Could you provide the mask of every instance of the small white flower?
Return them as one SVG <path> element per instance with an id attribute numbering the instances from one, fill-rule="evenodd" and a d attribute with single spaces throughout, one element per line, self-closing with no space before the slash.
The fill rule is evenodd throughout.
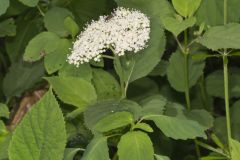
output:
<path id="1" fill-rule="evenodd" d="M 114 50 L 114 54 L 118 56 L 123 56 L 126 51 L 136 53 L 141 50 L 147 47 L 146 43 L 147 43 L 149 39 L 150 29 L 150 21 L 147 16 L 139 11 L 122 8 L 117 8 L 112 14 L 111 19 L 106 16 L 101 16 L 98 21 L 92 21 L 84 30 L 78 37 L 73 47 L 71 55 L 69 55 L 68 60 L 69 63 L 78 66 L 83 63 L 88 62 L 91 60 L 100 61 L 101 55 L 103 53 L 111 46 Z"/>

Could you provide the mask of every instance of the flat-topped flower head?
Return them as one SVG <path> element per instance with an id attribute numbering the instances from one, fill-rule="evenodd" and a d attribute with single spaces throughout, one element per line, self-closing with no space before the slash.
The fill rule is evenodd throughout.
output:
<path id="1" fill-rule="evenodd" d="M 139 11 L 122 8 L 117 8 L 110 17 L 106 16 L 101 16 L 98 21 L 93 21 L 88 25 L 86 27 L 82 33 L 78 37 L 73 47 L 71 55 L 68 58 L 68 62 L 77 66 L 83 63 L 88 62 L 91 60 L 100 61 L 101 54 L 107 51 L 110 47 L 114 49 L 114 54 L 118 56 L 123 56 L 126 52 L 135 53 L 147 47 L 147 43 L 149 39 L 150 31 L 150 21 L 147 16 Z"/>

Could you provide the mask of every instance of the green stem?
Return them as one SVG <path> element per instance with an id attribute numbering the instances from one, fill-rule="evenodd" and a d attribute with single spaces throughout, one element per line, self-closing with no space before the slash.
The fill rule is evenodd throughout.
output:
<path id="1" fill-rule="evenodd" d="M 205 109 L 210 110 L 210 107 L 209 107 L 207 94 L 205 86 L 204 76 L 203 74 L 200 78 L 199 85 L 201 94 L 201 98 Z"/>
<path id="2" fill-rule="evenodd" d="M 223 59 L 224 75 L 224 88 L 225 102 L 226 118 L 227 132 L 228 144 L 230 156 L 231 158 L 231 120 L 230 116 L 229 99 L 229 90 L 228 73 L 228 58 L 225 53 L 224 55 L 223 53 Z"/>
<path id="3" fill-rule="evenodd" d="M 188 54 L 184 53 L 184 71 L 185 77 L 184 75 L 185 79 L 185 94 L 187 109 L 190 110 L 191 108 L 190 98 L 189 87 L 189 70 L 188 72 L 189 68 L 188 70 L 189 66 L 189 61 Z"/>
<path id="4" fill-rule="evenodd" d="M 115 56 L 115 59 L 118 70 L 119 74 L 118 72 L 119 76 L 120 83 L 121 93 L 121 99 L 124 99 L 126 96 L 125 86 L 123 76 L 123 70 L 121 62 L 118 56 Z"/>

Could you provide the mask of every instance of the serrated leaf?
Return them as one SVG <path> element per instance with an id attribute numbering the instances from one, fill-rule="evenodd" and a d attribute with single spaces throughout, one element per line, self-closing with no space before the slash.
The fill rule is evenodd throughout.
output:
<path id="1" fill-rule="evenodd" d="M 46 55 L 53 52 L 58 48 L 60 39 L 55 33 L 49 32 L 41 32 L 41 33 L 34 37 L 28 44 L 25 50 L 24 57 L 23 57 L 25 61 L 35 61 L 39 60 Z"/>
<path id="2" fill-rule="evenodd" d="M 15 36 L 16 34 L 16 26 L 13 18 L 9 18 L 11 19 L 8 19 L 4 21 L 3 20 L 0 24 L 0 37 L 11 36 Z"/>
<path id="3" fill-rule="evenodd" d="M 67 17 L 69 17 L 73 18 L 73 16 L 71 12 L 65 8 L 56 7 L 52 7 L 48 12 L 47 11 L 44 17 L 44 24 L 47 30 L 51 32 L 55 33 L 62 37 L 65 37 L 69 35 L 70 33 L 65 27 L 64 22 Z"/>
<path id="4" fill-rule="evenodd" d="M 44 59 L 44 62 L 45 68 L 49 75 L 57 71 L 63 67 L 66 62 L 67 56 L 70 52 L 70 49 L 72 45 L 71 41 L 70 41 L 66 39 L 61 39 L 59 42 L 59 47 L 54 51 L 50 54 L 47 54 Z"/>
<path id="5" fill-rule="evenodd" d="M 83 79 L 75 77 L 49 77 L 45 79 L 51 84 L 51 85 L 58 96 L 62 101 L 68 104 L 70 104 L 82 109 L 83 110 L 90 104 L 95 102 L 97 98 L 96 93 L 94 88 L 90 83 Z"/>
<path id="6" fill-rule="evenodd" d="M 93 128 L 97 123 L 100 120 L 110 114 L 117 112 L 122 112 L 124 111 L 129 112 L 133 115 L 134 119 L 135 120 L 136 120 L 140 117 L 141 107 L 136 102 L 128 100 L 104 100 L 106 101 L 101 101 L 93 105 L 88 107 L 86 111 L 84 113 L 84 118 L 85 124 L 89 129 L 93 129 Z"/>
<path id="7" fill-rule="evenodd" d="M 154 153 L 153 146 L 151 140 L 148 136 L 148 135 L 140 131 L 132 131 L 134 132 L 129 132 L 122 136 L 118 145 L 118 152 L 119 160 L 154 160 Z"/>
<path id="8" fill-rule="evenodd" d="M 0 0 L 0 5 L 1 3 L 0 8 L 0 16 L 5 13 L 10 5 L 9 0 Z"/>
<path id="9" fill-rule="evenodd" d="M 177 19 L 173 17 L 167 17 L 163 19 L 163 24 L 166 29 L 174 34 L 175 37 L 176 35 L 176 37 L 182 32 L 188 28 L 193 26 L 196 22 L 196 18 L 195 17 L 191 17 L 186 19 L 182 21 L 180 21 Z"/>
<path id="10" fill-rule="evenodd" d="M 167 74 L 168 80 L 172 87 L 176 90 L 180 92 L 184 92 L 185 90 L 185 82 L 184 59 L 184 55 L 177 51 L 171 55 L 169 62 L 169 66 L 167 70 Z M 203 70 L 205 66 L 205 63 L 202 61 L 193 60 L 189 55 L 188 59 L 189 63 L 188 69 L 189 67 L 189 88 L 190 88 L 196 84 L 199 78 L 203 73 Z"/>
<path id="11" fill-rule="evenodd" d="M 12 140 L 9 147 L 9 160 L 21 160 L 25 159 L 32 160 L 40 160 L 45 159 L 58 160 L 63 158 L 63 153 L 65 148 L 66 142 L 66 133 L 64 123 L 64 119 L 58 104 L 54 96 L 50 90 L 44 96 L 39 102 L 35 104 L 32 108 L 25 116 L 19 125 L 18 125 L 13 134 Z"/>
<path id="12" fill-rule="evenodd" d="M 98 100 L 109 99 L 120 98 L 121 93 L 120 88 L 120 86 L 117 80 L 109 73 L 101 69 L 94 69 L 93 72 L 93 85 L 94 85 L 98 96 Z"/>
<path id="13" fill-rule="evenodd" d="M 164 134 L 166 136 L 177 140 L 178 139 L 186 140 L 187 139 L 193 139 L 199 137 L 206 138 L 205 129 L 206 128 L 202 126 L 198 123 L 194 121 L 185 119 L 183 118 L 179 118 L 162 115 L 150 115 L 143 118 L 145 119 L 154 121 L 157 126 Z"/>
<path id="14" fill-rule="evenodd" d="M 216 97 L 224 98 L 224 88 L 223 71 L 221 70 L 217 70 L 207 76 L 206 81 L 206 88 L 209 95 Z M 240 77 L 240 69 L 238 68 L 229 68 L 229 94 L 230 98 L 236 97 L 236 98 L 240 97 L 240 83 L 239 85 Z"/>
<path id="15" fill-rule="evenodd" d="M 4 78 L 3 85 L 3 91 L 5 95 L 5 96 L 10 97 L 15 96 L 19 96 L 25 91 L 31 88 L 35 84 L 40 81 L 41 81 L 41 79 L 44 75 L 44 67 L 42 62 L 32 63 L 33 64 L 23 62 L 19 62 L 17 63 L 13 63 L 8 72 Z"/>
<path id="16" fill-rule="evenodd" d="M 37 6 L 37 5 L 39 1 L 40 0 L 18 0 L 21 2 L 25 5 L 30 6 L 28 7 L 33 7 Z"/>
<path id="17" fill-rule="evenodd" d="M 65 64 L 59 71 L 59 76 L 74 77 L 78 77 L 86 80 L 90 82 L 91 82 L 91 81 L 93 77 L 92 70 L 89 64 L 82 64 L 78 66 L 80 67 L 77 67 L 71 64 L 67 63 L 65 63 Z"/>
<path id="18" fill-rule="evenodd" d="M 96 125 L 94 126 L 93 130 L 95 131 L 102 132 L 106 132 L 110 131 L 114 129 L 120 128 L 133 123 L 133 115 L 129 112 L 117 112 L 108 115 L 98 121 Z"/>
<path id="19" fill-rule="evenodd" d="M 240 24 L 236 23 L 232 23 L 222 26 L 218 26 L 212 27 L 209 29 L 207 31 L 202 37 L 198 39 L 198 42 L 204 46 L 208 48 L 213 50 L 226 49 L 240 49 L 239 42 L 240 44 Z"/>
<path id="20" fill-rule="evenodd" d="M 165 108 L 165 106 L 167 103 L 167 101 L 163 96 L 159 95 L 155 95 L 147 97 L 139 102 L 142 107 L 142 116 L 144 116 L 154 114 L 162 114 Z"/>
<path id="21" fill-rule="evenodd" d="M 184 17 L 189 17 L 193 16 L 193 15 L 199 7 L 201 3 L 201 0 L 172 0 L 173 5 L 177 12 Z"/>
<path id="22" fill-rule="evenodd" d="M 0 103 L 0 118 L 9 118 L 9 114 L 10 114 L 9 110 L 6 104 Z"/>
<path id="23" fill-rule="evenodd" d="M 75 21 L 70 17 L 66 17 L 68 18 L 65 18 L 64 22 L 64 26 L 67 31 L 71 34 L 72 38 L 75 38 L 77 34 L 78 34 L 80 29 L 79 28 Z"/>
<path id="24" fill-rule="evenodd" d="M 96 136 L 98 137 L 94 137 L 94 138 L 88 145 L 86 151 L 85 151 L 83 156 L 81 160 L 109 160 L 108 149 L 107 143 L 107 139 L 106 137 Z"/>
<path id="25" fill-rule="evenodd" d="M 151 126 L 145 123 L 137 123 L 136 126 L 135 124 L 133 128 L 136 129 L 140 129 L 147 132 L 153 132 L 153 130 Z"/>

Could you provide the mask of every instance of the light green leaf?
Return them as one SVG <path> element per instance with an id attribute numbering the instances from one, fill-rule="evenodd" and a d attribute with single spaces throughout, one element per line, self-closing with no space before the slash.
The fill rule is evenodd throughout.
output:
<path id="1" fill-rule="evenodd" d="M 4 78 L 3 85 L 3 91 L 5 95 L 5 96 L 10 97 L 15 96 L 19 96 L 25 91 L 31 88 L 35 84 L 40 81 L 41 81 L 41 79 L 44 75 L 44 68 L 42 62 L 32 63 L 33 64 L 23 62 L 19 62 L 17 63 L 13 63 L 8 72 Z"/>
<path id="2" fill-rule="evenodd" d="M 98 100 L 106 99 L 110 99 L 119 98 L 121 94 L 120 87 L 120 86 L 117 80 L 109 73 L 101 69 L 94 69 L 93 72 L 93 85 L 94 85 L 98 96 Z"/>
<path id="3" fill-rule="evenodd" d="M 147 132 L 153 132 L 153 130 L 151 126 L 145 123 L 136 123 L 138 124 L 134 125 L 133 129 L 140 129 Z"/>
<path id="4" fill-rule="evenodd" d="M 177 12 L 184 17 L 189 17 L 193 16 L 193 15 L 197 10 L 199 7 L 201 3 L 201 0 L 172 0 L 173 5 Z"/>
<path id="5" fill-rule="evenodd" d="M 129 132 L 122 136 L 118 145 L 118 152 L 119 160 L 154 160 L 154 153 L 153 146 L 151 140 L 148 136 L 148 135 L 140 131 L 132 131 L 134 132 Z"/>
<path id="6" fill-rule="evenodd" d="M 17 30 L 16 36 L 9 38 L 11 37 L 7 37 L 5 44 L 8 55 L 12 63 L 13 62 L 19 61 L 19 59 L 22 59 L 22 56 L 24 53 L 25 48 L 30 40 L 36 35 L 38 34 L 41 29 L 42 23 L 41 19 L 33 19 L 35 20 L 24 19 L 25 18 L 21 17 L 20 18 L 17 22 L 16 20 Z"/>
<path id="7" fill-rule="evenodd" d="M 231 148 L 232 146 L 231 152 L 232 158 L 231 156 L 232 160 L 239 160 L 240 154 L 240 142 L 237 141 L 233 139 L 231 139 Z"/>
<path id="8" fill-rule="evenodd" d="M 78 34 L 80 29 L 79 28 L 75 21 L 70 17 L 66 17 L 68 18 L 65 18 L 64 22 L 64 26 L 67 31 L 71 34 L 72 38 L 75 38 L 77 34 Z"/>
<path id="9" fill-rule="evenodd" d="M 105 137 L 97 136 L 99 137 L 94 137 L 94 139 L 89 143 L 91 144 L 88 144 L 86 151 L 85 151 L 83 156 L 81 160 L 109 160 L 108 149 L 107 142 L 107 138 Z"/>
<path id="10" fill-rule="evenodd" d="M 169 62 L 169 66 L 167 70 L 167 74 L 168 80 L 172 87 L 176 90 L 180 92 L 184 92 L 185 90 L 185 80 L 184 59 L 184 55 L 177 51 L 171 55 Z M 205 66 L 205 63 L 202 61 L 193 60 L 189 55 L 188 61 L 189 61 L 189 84 L 189 88 L 190 88 L 196 84 L 199 78 L 203 73 L 203 70 Z"/>
<path id="11" fill-rule="evenodd" d="M 10 5 L 9 0 L 0 0 L 0 5 L 1 3 L 0 8 L 0 16 L 5 13 Z"/>
<path id="12" fill-rule="evenodd" d="M 57 71 L 63 67 L 63 66 L 66 62 L 67 56 L 70 52 L 70 49 L 72 45 L 71 41 L 70 41 L 66 39 L 61 39 L 59 42 L 59 47 L 54 51 L 50 54 L 47 54 L 44 59 L 44 62 L 45 68 L 49 75 Z"/>
<path id="13" fill-rule="evenodd" d="M 65 27 L 64 22 L 67 17 L 69 17 L 73 18 L 73 17 L 72 13 L 68 10 L 64 8 L 56 7 L 54 7 L 51 9 L 45 14 L 44 19 L 44 24 L 48 31 L 55 33 L 62 37 L 67 37 L 70 33 Z"/>
<path id="14" fill-rule="evenodd" d="M 95 125 L 93 130 L 100 132 L 106 132 L 110 131 L 114 129 L 120 128 L 130 124 L 133 123 L 133 117 L 131 113 L 127 112 L 118 112 L 110 114 L 103 118 Z"/>
<path id="15" fill-rule="evenodd" d="M 217 70 L 207 76 L 206 81 L 206 88 L 209 95 L 216 97 L 224 98 L 224 88 L 223 71 L 221 70 Z M 230 68 L 229 71 L 229 90 L 230 98 L 236 97 L 236 98 L 240 97 L 240 83 L 239 85 L 240 77 L 240 69 L 238 68 Z"/>
<path id="16" fill-rule="evenodd" d="M 156 160 L 170 160 L 170 158 L 166 156 L 156 155 L 155 153 L 154 157 L 155 155 Z"/>
<path id="17" fill-rule="evenodd" d="M 35 61 L 39 60 L 46 55 L 55 51 L 59 47 L 59 43 L 60 39 L 55 33 L 49 32 L 42 32 L 33 38 L 28 44 L 25 50 L 24 57 L 23 57 L 25 61 Z"/>
<path id="18" fill-rule="evenodd" d="M 206 138 L 205 129 L 205 127 L 194 121 L 185 119 L 183 118 L 179 118 L 162 115 L 150 115 L 143 118 L 145 119 L 154 121 L 157 126 L 165 135 L 166 136 L 177 140 L 178 139 L 184 140 L 189 139 L 193 139 L 199 137 Z"/>
<path id="19" fill-rule="evenodd" d="M 41 160 L 46 159 L 57 160 L 62 159 L 66 143 L 66 133 L 64 123 L 64 119 L 58 104 L 52 92 L 49 90 L 39 102 L 35 104 L 32 108 L 24 117 L 20 124 L 18 125 L 13 134 L 12 140 L 9 147 L 9 160 L 21 160 L 25 159 L 30 160 Z"/>
<path id="20" fill-rule="evenodd" d="M 165 108 L 166 103 L 167 105 L 167 101 L 163 96 L 159 95 L 154 95 L 149 97 L 148 97 L 140 101 L 140 105 L 142 106 L 142 116 L 144 116 L 154 114 L 162 114 Z"/>
<path id="21" fill-rule="evenodd" d="M 3 20 L 0 24 L 0 37 L 11 36 L 15 36 L 16 34 L 16 26 L 13 18 L 9 18 L 11 19 L 8 19 L 4 21 Z"/>
<path id="22" fill-rule="evenodd" d="M 106 101 L 101 101 L 93 105 L 88 107 L 86 111 L 84 113 L 84 118 L 85 124 L 88 128 L 92 130 L 97 123 L 102 119 L 108 115 L 117 112 L 129 112 L 133 115 L 134 119 L 135 120 L 136 120 L 140 117 L 141 107 L 136 102 L 128 100 L 104 100 Z"/>
<path id="23" fill-rule="evenodd" d="M 63 160 L 73 160 L 75 155 L 76 155 L 76 153 L 82 149 L 78 148 L 66 148 L 64 152 L 64 156 Z"/>
<path id="24" fill-rule="evenodd" d="M 177 19 L 173 17 L 167 17 L 163 19 L 163 23 L 165 28 L 169 31 L 173 33 L 176 37 L 182 32 L 188 28 L 193 26 L 196 22 L 196 18 L 195 17 L 191 17 L 184 20 L 180 21 Z"/>
<path id="25" fill-rule="evenodd" d="M 60 99 L 64 102 L 68 104 L 70 104 L 82 109 L 83 110 L 90 104 L 95 102 L 97 98 L 97 96 L 94 87 L 88 82 L 83 79 L 75 77 L 48 77 L 47 80 L 52 86 L 54 90 Z"/>
<path id="26" fill-rule="evenodd" d="M 78 67 L 77 67 L 74 65 L 68 63 L 64 63 L 66 64 L 59 70 L 59 76 L 65 76 L 78 77 L 86 80 L 90 82 L 91 81 L 93 77 L 92 70 L 89 64 L 85 63 L 87 64 L 82 64 Z"/>
<path id="27" fill-rule="evenodd" d="M 204 37 L 199 38 L 198 41 L 199 43 L 208 48 L 213 50 L 226 49 L 240 49 L 239 42 L 240 44 L 240 24 L 236 23 L 233 23 L 222 26 L 218 26 L 210 28 L 203 36 Z"/>
<path id="28" fill-rule="evenodd" d="M 28 7 L 33 7 L 37 6 L 37 5 L 39 1 L 40 0 L 18 0 L 21 2 L 25 5 L 30 6 Z"/>
<path id="29" fill-rule="evenodd" d="M 0 136 L 0 146 L 4 146 L 5 147 L 0 147 L 0 160 L 8 160 L 8 149 L 12 136 L 12 134 L 8 134 L 5 136 Z"/>
<path id="30" fill-rule="evenodd" d="M 10 114 L 9 110 L 6 104 L 0 103 L 0 118 L 3 118 L 1 117 L 5 118 L 9 118 L 9 114 Z"/>

